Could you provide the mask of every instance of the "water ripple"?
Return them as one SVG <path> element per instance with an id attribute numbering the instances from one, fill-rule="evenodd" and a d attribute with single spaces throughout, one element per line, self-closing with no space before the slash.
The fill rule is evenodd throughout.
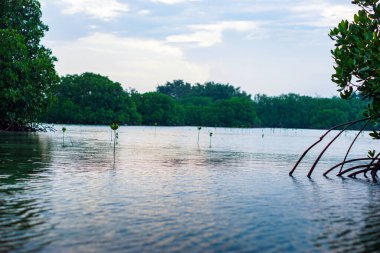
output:
<path id="1" fill-rule="evenodd" d="M 153 127 L 121 127 L 117 146 L 114 155 L 109 129 L 104 127 L 89 127 L 67 126 L 66 136 L 68 141 L 63 146 L 60 133 L 22 134 L 0 135 L 0 252 L 328 252 L 374 252 L 380 248 L 380 194 L 379 184 L 372 184 L 364 179 L 353 180 L 332 177 L 328 179 L 317 176 L 310 180 L 303 176 L 319 151 L 313 151 L 293 178 L 288 177 L 289 170 L 307 145 L 319 137 L 320 131 L 303 131 L 255 129 L 244 130 L 234 129 L 204 129 L 197 145 L 197 128 L 157 128 L 156 135 Z M 320 167 L 316 169 L 316 176 L 325 167 L 339 160 L 344 150 L 338 145 L 320 163 Z M 370 140 L 366 139 L 355 147 L 353 154 L 366 153 Z M 213 131 L 213 144 L 209 147 L 207 131 Z M 346 136 L 340 144 L 349 143 L 351 136 Z"/>

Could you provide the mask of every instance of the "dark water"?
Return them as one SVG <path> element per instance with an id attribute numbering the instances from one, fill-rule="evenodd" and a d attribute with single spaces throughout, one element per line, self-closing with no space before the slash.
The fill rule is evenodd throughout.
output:
<path id="1" fill-rule="evenodd" d="M 318 150 L 307 156 L 294 178 L 288 177 L 288 172 L 304 149 L 322 135 L 322 131 L 253 129 L 203 129 L 197 146 L 197 128 L 122 127 L 119 132 L 115 161 L 108 127 L 89 127 L 67 126 L 65 146 L 62 146 L 62 133 L 16 134 L 0 134 L 0 252 L 376 252 L 380 251 L 380 185 L 363 179 L 344 179 L 333 176 L 329 178 L 322 177 L 323 170 L 341 160 L 355 135 L 349 132 L 326 154 L 310 180 L 305 175 Z M 376 148 L 376 144 L 363 135 L 352 151 L 351 157 L 364 156 L 369 148 Z M 208 131 L 214 132 L 210 148 Z"/>

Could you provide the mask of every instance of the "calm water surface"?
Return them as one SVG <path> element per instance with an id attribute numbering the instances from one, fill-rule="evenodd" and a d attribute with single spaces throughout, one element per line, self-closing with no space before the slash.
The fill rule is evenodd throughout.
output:
<path id="1" fill-rule="evenodd" d="M 313 130 L 203 128 L 197 146 L 197 129 L 193 127 L 170 128 L 162 127 L 121 127 L 115 156 L 111 142 L 111 133 L 108 127 L 66 126 L 65 146 L 62 146 L 62 132 L 30 134 L 0 133 L 0 252 L 352 252 L 380 252 L 380 185 L 361 179 L 344 179 L 336 177 L 325 178 L 321 175 L 325 169 L 341 160 L 355 133 L 350 131 L 334 145 L 317 167 L 310 181 L 306 176 L 308 167 L 316 157 L 318 149 L 307 156 L 293 178 L 288 176 L 288 172 L 305 148 L 319 138 L 324 132 Z M 353 149 L 351 157 L 365 156 L 369 147 L 376 149 L 376 144 L 363 134 Z M 211 130 L 214 134 L 210 146 L 208 134 Z"/>

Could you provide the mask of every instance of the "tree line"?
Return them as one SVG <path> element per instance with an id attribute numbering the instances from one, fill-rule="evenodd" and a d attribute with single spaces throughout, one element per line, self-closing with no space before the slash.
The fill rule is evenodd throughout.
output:
<path id="1" fill-rule="evenodd" d="M 349 100 L 343 100 L 337 97 L 325 98 L 302 96 L 295 94 L 280 95 L 282 96 L 269 97 L 265 95 L 256 95 L 254 99 L 255 101 L 257 113 L 261 121 L 261 126 L 265 127 L 282 128 L 327 129 L 340 124 L 363 118 L 363 109 L 366 104 L 363 100 L 358 97 L 354 97 Z M 361 125 L 357 125 L 355 129 L 359 129 Z"/>
<path id="2" fill-rule="evenodd" d="M 224 84 L 209 82 L 202 84 L 191 84 L 180 80 L 176 80 L 157 87 L 155 92 L 138 93 L 135 89 L 123 90 L 121 84 L 112 81 L 107 77 L 92 73 L 84 73 L 80 75 L 69 75 L 62 77 L 60 82 L 53 90 L 53 98 L 46 113 L 42 116 L 41 120 L 48 123 L 77 124 L 108 124 L 112 122 L 129 125 L 194 126 L 227 127 L 271 127 L 294 128 L 311 128 L 324 129 L 340 123 L 360 118 L 364 102 L 357 97 L 347 101 L 337 98 L 316 98 L 294 94 L 289 94 L 271 97 L 264 95 L 256 95 L 252 98 L 249 94 L 229 84 Z"/>

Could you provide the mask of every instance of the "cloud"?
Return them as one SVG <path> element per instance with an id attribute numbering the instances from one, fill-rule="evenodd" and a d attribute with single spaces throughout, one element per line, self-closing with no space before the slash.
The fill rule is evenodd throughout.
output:
<path id="1" fill-rule="evenodd" d="M 155 2 L 167 4 L 175 4 L 185 2 L 194 2 L 196 1 L 197 2 L 202 0 L 152 0 L 152 2 Z"/>
<path id="2" fill-rule="evenodd" d="M 92 17 L 105 20 L 109 20 L 115 17 L 120 16 L 123 12 L 127 12 L 129 10 L 129 6 L 125 3 L 121 3 L 117 0 L 56 0 L 65 6 L 62 12 L 69 15 L 80 13 L 84 13 Z"/>
<path id="3" fill-rule="evenodd" d="M 48 42 L 54 53 L 58 58 L 57 69 L 61 75 L 79 73 L 90 71 L 108 76 L 113 80 L 117 81 L 123 84 L 125 88 L 130 87 L 134 87 L 141 91 L 153 91 L 157 84 L 162 84 L 168 81 L 176 79 L 184 79 L 191 82 L 203 82 L 209 79 L 208 66 L 201 66 L 186 60 L 182 51 L 178 48 L 168 45 L 164 42 L 156 40 L 151 40 L 135 38 L 126 38 L 104 33 L 96 33 L 70 42 Z"/>
<path id="4" fill-rule="evenodd" d="M 140 10 L 137 12 L 138 14 L 143 16 L 151 14 L 151 10 L 145 9 L 141 9 L 143 10 Z"/>
<path id="5" fill-rule="evenodd" d="M 296 13 L 296 18 L 302 23 L 309 25 L 320 27 L 331 27 L 336 25 L 343 19 L 351 19 L 356 12 L 358 10 L 356 6 L 347 4 L 333 4 L 329 2 L 322 0 L 317 0 L 313 1 L 306 1 L 294 6 L 295 7 L 290 8 L 290 12 Z"/>
<path id="6" fill-rule="evenodd" d="M 207 47 L 212 46 L 223 41 L 223 32 L 227 30 L 231 30 L 241 32 L 254 31 L 258 29 L 258 23 L 251 21 L 222 21 L 224 22 L 213 23 L 215 24 L 193 25 L 189 26 L 189 29 L 194 32 L 188 34 L 176 35 L 172 35 L 167 37 L 167 41 L 171 43 L 188 43 L 195 44 L 201 47 Z"/>

